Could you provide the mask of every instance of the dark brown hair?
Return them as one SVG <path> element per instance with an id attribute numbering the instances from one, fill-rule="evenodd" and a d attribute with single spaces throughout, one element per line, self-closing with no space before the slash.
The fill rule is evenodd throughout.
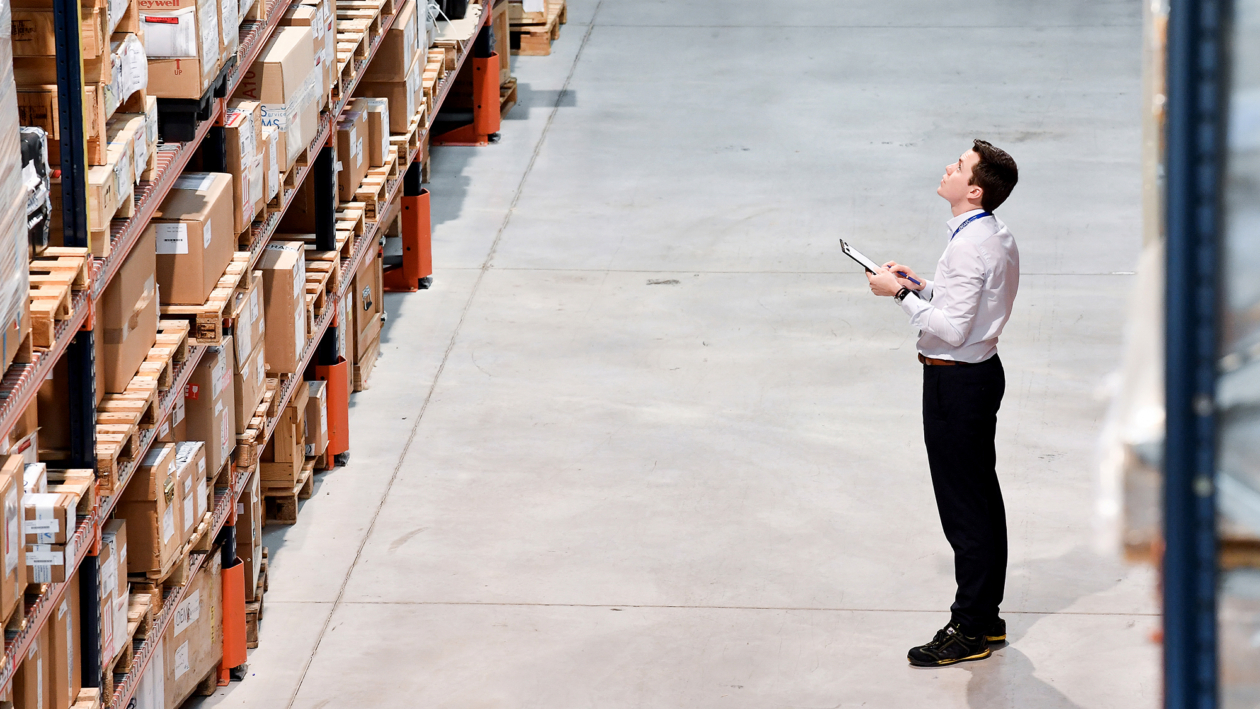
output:
<path id="1" fill-rule="evenodd" d="M 972 170 L 972 175 L 969 183 L 982 188 L 981 206 L 987 211 L 992 212 L 1005 202 L 1018 181 L 1018 169 L 1016 163 L 1008 153 L 984 140 L 974 139 L 973 150 L 979 155 L 979 160 Z"/>

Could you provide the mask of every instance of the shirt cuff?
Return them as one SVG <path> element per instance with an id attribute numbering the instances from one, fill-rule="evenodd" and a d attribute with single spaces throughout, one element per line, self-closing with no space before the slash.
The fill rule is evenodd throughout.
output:
<path id="1" fill-rule="evenodd" d="M 932 300 L 934 289 L 934 282 L 926 279 L 924 287 L 920 292 L 920 297 L 924 300 L 928 301 Z"/>
<path id="2" fill-rule="evenodd" d="M 931 307 L 926 301 L 911 293 L 900 301 L 900 307 L 907 315 L 912 317 L 922 311 Z"/>

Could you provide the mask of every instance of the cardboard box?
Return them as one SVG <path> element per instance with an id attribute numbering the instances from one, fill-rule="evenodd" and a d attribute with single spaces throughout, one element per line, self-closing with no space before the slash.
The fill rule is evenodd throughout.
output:
<path id="1" fill-rule="evenodd" d="M 180 550 L 182 522 L 177 495 L 174 461 L 176 448 L 174 444 L 157 444 L 152 447 L 123 491 L 123 496 L 116 508 L 115 516 L 126 521 L 128 542 L 127 571 L 133 573 L 161 572 L 174 563 Z"/>
<path id="2" fill-rule="evenodd" d="M 368 137 L 367 118 L 365 111 L 348 110 L 343 113 L 343 120 L 337 125 L 337 158 L 342 168 L 337 175 L 338 197 L 343 202 L 353 201 L 355 194 L 368 171 L 368 162 L 365 143 Z"/>
<path id="3" fill-rule="evenodd" d="M 75 702 L 82 687 L 80 645 L 80 605 L 78 577 L 76 572 L 69 579 L 61 602 L 53 612 L 48 622 L 49 636 L 47 664 L 49 668 L 51 706 L 55 709 L 65 709 Z"/>
<path id="4" fill-rule="evenodd" d="M 162 304 L 203 305 L 231 260 L 236 240 L 233 230 L 232 177 L 224 173 L 184 173 L 178 179 L 145 231 L 155 233 L 157 278 Z"/>
<path id="5" fill-rule="evenodd" d="M 254 143 L 255 157 L 251 167 L 250 179 L 251 197 L 254 201 L 253 207 L 256 215 L 262 211 L 267 201 L 266 190 L 266 156 L 267 146 L 264 140 L 264 135 L 261 112 L 261 104 L 255 101 L 239 99 L 234 99 L 229 102 L 230 109 L 248 112 L 252 117 L 252 121 L 254 125 Z"/>
<path id="6" fill-rule="evenodd" d="M 259 469 L 259 478 L 269 487 L 290 487 L 296 484 L 305 460 L 305 440 L 306 434 L 305 413 L 309 396 L 308 387 L 298 386 L 293 395 L 291 400 L 282 413 L 271 438 L 264 449 Z"/>
<path id="7" fill-rule="evenodd" d="M 264 396 L 266 388 L 265 344 L 259 341 L 253 353 L 247 356 L 243 367 L 234 376 L 235 432 L 238 435 L 244 434 L 255 411 Z"/>
<path id="8" fill-rule="evenodd" d="M 280 26 L 309 27 L 312 32 L 314 43 L 314 63 L 320 74 L 319 97 L 317 109 L 323 109 L 328 103 L 331 90 L 337 79 L 335 16 L 331 2 L 325 0 L 321 3 L 312 5 L 300 4 L 291 6 L 280 21 Z"/>
<path id="9" fill-rule="evenodd" d="M 405 75 L 403 79 L 391 81 L 362 81 L 355 92 L 355 96 L 387 99 L 390 106 L 389 116 L 390 122 L 390 131 L 397 133 L 407 132 L 409 122 L 417 113 L 423 101 L 422 79 L 424 62 L 423 55 L 418 53 Z"/>
<path id="10" fill-rule="evenodd" d="M 181 543 L 186 543 L 191 540 L 207 509 L 207 500 L 205 445 L 199 441 L 177 443 L 176 459 L 174 465 L 177 482 L 176 486 L 181 504 Z"/>
<path id="11" fill-rule="evenodd" d="M 262 184 L 261 155 L 258 151 L 259 147 L 260 127 L 256 122 L 261 120 L 260 104 L 256 102 L 245 102 L 249 105 L 228 109 L 224 127 L 226 147 L 226 168 L 232 179 L 232 197 L 234 220 L 234 234 L 240 234 L 249 229 L 261 203 L 264 185 Z"/>
<path id="12" fill-rule="evenodd" d="M 20 660 L 20 664 L 14 673 L 12 689 L 13 695 L 13 705 L 15 709 L 48 709 L 50 699 L 47 695 L 48 672 L 45 657 L 48 640 L 48 626 L 45 627 L 31 644 L 25 657 Z"/>
<path id="13" fill-rule="evenodd" d="M 411 67 L 417 55 L 417 13 L 415 0 L 408 0 L 398 9 L 393 25 L 382 40 L 375 56 L 368 67 L 363 80 L 376 82 L 385 81 L 405 81 L 407 69 Z"/>
<path id="14" fill-rule="evenodd" d="M 72 563 L 75 550 L 73 544 L 28 544 L 25 551 L 28 582 L 32 584 L 61 583 L 66 581 L 67 564 Z"/>
<path id="15" fill-rule="evenodd" d="M 280 171 L 287 171 L 301 151 L 310 144 L 315 137 L 318 126 L 318 90 L 322 82 L 322 69 L 314 64 L 314 41 L 311 27 L 277 27 L 253 64 L 242 79 L 237 95 L 261 102 L 263 126 L 272 126 L 285 133 L 286 148 Z"/>
<path id="16" fill-rule="evenodd" d="M 312 381 L 307 383 L 309 395 L 305 411 L 306 433 L 306 457 L 315 457 L 323 454 L 328 443 L 327 392 L 327 381 Z"/>
<path id="17" fill-rule="evenodd" d="M 250 355 L 263 340 L 265 329 L 265 320 L 262 300 L 263 288 L 261 271 L 255 271 L 250 275 L 248 288 L 235 292 L 231 312 L 234 323 L 233 327 L 234 357 L 235 371 L 240 372 L 244 368 Z"/>
<path id="18" fill-rule="evenodd" d="M 221 64 L 226 62 L 229 58 L 236 54 L 239 48 L 239 28 L 240 24 L 239 11 L 239 0 L 220 0 L 218 16 L 219 54 L 222 59 Z"/>
<path id="19" fill-rule="evenodd" d="M 203 566 L 189 582 L 184 598 L 175 609 L 174 618 L 163 635 L 163 657 L 165 707 L 177 707 L 193 693 L 197 684 L 216 668 L 222 657 L 221 569 L 219 554 L 211 554 Z"/>
<path id="20" fill-rule="evenodd" d="M 383 278 L 382 263 L 379 254 L 374 257 L 364 259 L 355 275 L 353 290 L 354 303 L 355 361 L 363 357 L 379 335 L 384 304 L 383 297 Z"/>
<path id="21" fill-rule="evenodd" d="M 23 496 L 24 518 L 23 530 L 26 544 L 66 544 L 73 536 L 76 524 L 76 510 L 78 498 L 70 493 L 27 493 Z"/>
<path id="22" fill-rule="evenodd" d="M 210 347 L 194 371 L 185 390 L 187 430 L 187 440 L 204 442 L 206 465 L 211 475 L 217 474 L 228 460 L 235 447 L 235 408 L 233 400 L 233 351 L 232 339 L 229 335 L 220 346 Z"/>
<path id="23" fill-rule="evenodd" d="M 264 155 L 264 175 L 265 188 L 264 198 L 268 203 L 278 198 L 280 186 L 281 165 L 280 156 L 283 152 L 281 133 L 273 126 L 265 126 L 262 131 L 264 143 L 266 147 Z"/>
<path id="24" fill-rule="evenodd" d="M 116 518 L 108 521 L 102 530 L 102 553 L 108 553 L 108 559 L 100 562 L 102 592 L 108 591 L 119 597 L 128 596 L 127 564 L 128 550 L 126 520 Z"/>
<path id="25" fill-rule="evenodd" d="M 237 556 L 242 560 L 244 567 L 245 596 L 247 601 L 257 600 L 258 596 L 262 557 L 263 507 L 259 476 L 252 475 L 237 504 Z"/>
<path id="26" fill-rule="evenodd" d="M 148 76 L 147 93 L 154 97 L 200 99 L 210 86 L 222 64 L 220 50 L 218 9 L 219 0 L 139 0 L 140 19 L 148 62 Z"/>
<path id="27" fill-rule="evenodd" d="M 23 494 L 36 493 L 48 493 L 47 468 L 45 463 L 37 463 L 35 464 L 27 464 L 23 465 L 22 482 L 23 487 L 22 490 Z"/>
<path id="28" fill-rule="evenodd" d="M 371 98 L 356 99 L 356 103 L 362 102 L 362 110 L 366 111 L 368 127 L 368 149 L 370 167 L 383 167 L 390 148 L 390 130 L 389 103 L 387 99 Z"/>
<path id="29" fill-rule="evenodd" d="M 13 425 L 7 437 L 0 439 L 0 455 L 21 455 L 27 465 L 38 463 L 38 401 L 31 401 Z"/>
<path id="30" fill-rule="evenodd" d="M 277 241 L 275 236 L 259 259 L 258 267 L 263 272 L 265 320 L 273 325 L 267 328 L 264 339 L 266 348 L 265 357 L 268 368 L 272 373 L 297 373 L 306 341 L 305 284 L 305 265 L 304 246 L 302 242 Z"/>
<path id="31" fill-rule="evenodd" d="M 159 295 L 155 272 L 157 260 L 154 251 L 154 232 L 151 228 L 144 231 L 119 271 L 106 288 L 100 303 L 96 326 L 96 346 L 98 403 L 105 393 L 123 393 L 155 342 L 159 316 L 158 299 Z"/>
<path id="32" fill-rule="evenodd" d="M 23 461 L 19 456 L 7 456 L 0 465 L 0 544 L 3 550 L 3 563 L 0 568 L 4 572 L 0 578 L 0 613 L 7 619 L 22 601 L 26 585 L 25 546 L 23 528 L 23 510 L 21 505 Z"/>
<path id="33" fill-rule="evenodd" d="M 187 439 L 186 406 L 186 398 L 182 392 L 178 392 L 170 416 L 159 426 L 157 442 L 172 443 Z"/>

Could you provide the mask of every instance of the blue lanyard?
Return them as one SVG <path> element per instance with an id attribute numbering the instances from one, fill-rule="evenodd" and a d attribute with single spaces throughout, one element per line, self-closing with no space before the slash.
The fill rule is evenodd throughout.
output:
<path id="1" fill-rule="evenodd" d="M 994 216 L 990 213 L 987 211 L 971 216 L 955 229 L 950 238 L 951 241 L 957 234 L 972 222 L 985 217 Z"/>

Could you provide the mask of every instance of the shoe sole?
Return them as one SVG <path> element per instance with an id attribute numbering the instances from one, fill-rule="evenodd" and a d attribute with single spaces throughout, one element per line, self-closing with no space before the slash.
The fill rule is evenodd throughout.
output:
<path id="1" fill-rule="evenodd" d="M 986 641 L 991 644 L 998 643 L 1005 643 L 1007 636 L 1005 634 L 998 636 L 986 636 Z"/>
<path id="2" fill-rule="evenodd" d="M 932 667 L 942 667 L 969 661 L 974 661 L 989 658 L 992 654 L 991 650 L 986 647 L 982 652 L 966 657 L 950 660 L 944 660 L 933 663 L 920 663 L 909 657 L 907 659 L 912 666 L 929 668 Z"/>

